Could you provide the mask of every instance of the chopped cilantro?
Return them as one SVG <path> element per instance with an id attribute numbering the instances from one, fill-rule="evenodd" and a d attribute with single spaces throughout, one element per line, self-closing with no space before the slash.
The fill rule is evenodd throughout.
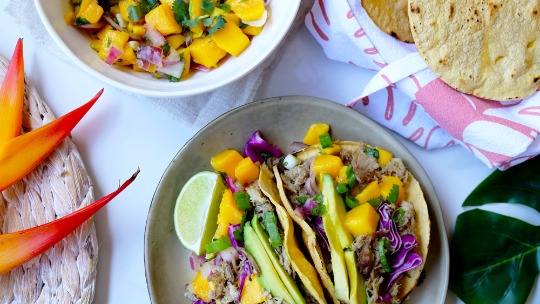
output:
<path id="1" fill-rule="evenodd" d="M 181 79 L 167 74 L 166 75 L 166 76 L 170 83 L 171 82 L 179 82 L 180 80 Z"/>
<path id="2" fill-rule="evenodd" d="M 189 7 L 187 3 L 182 0 L 175 0 L 172 6 L 174 17 L 178 24 L 183 24 L 184 21 L 189 20 Z"/>
<path id="3" fill-rule="evenodd" d="M 248 25 L 249 24 L 244 23 L 241 21 L 240 20 L 239 28 L 241 29 L 245 29 Z"/>
<path id="4" fill-rule="evenodd" d="M 233 236 L 236 241 L 238 241 L 243 242 L 244 240 L 243 234 L 243 230 L 241 229 L 235 229 L 233 232 Z"/>
<path id="5" fill-rule="evenodd" d="M 74 25 L 77 26 L 79 26 L 91 23 L 87 20 L 87 19 L 79 17 L 77 17 L 76 19 L 75 17 L 75 21 Z"/>
<path id="6" fill-rule="evenodd" d="M 399 186 L 395 184 L 393 184 L 388 195 L 386 200 L 390 203 L 394 204 L 395 203 L 398 201 L 399 193 Z"/>
<path id="7" fill-rule="evenodd" d="M 159 6 L 158 0 L 141 0 L 140 3 L 146 5 L 148 9 L 148 11 L 152 10 Z"/>
<path id="8" fill-rule="evenodd" d="M 201 9 L 207 13 L 208 14 L 212 14 L 215 8 L 215 3 L 211 0 L 203 0 L 201 4 Z"/>
<path id="9" fill-rule="evenodd" d="M 226 21 L 222 15 L 219 15 L 216 20 L 213 26 L 208 30 L 208 34 L 211 35 L 215 33 L 217 31 L 225 27 L 225 25 Z"/>
<path id="10" fill-rule="evenodd" d="M 301 204 L 303 205 L 307 200 L 309 198 L 306 196 L 298 196 L 297 198 L 296 196 L 296 201 Z"/>
<path id="11" fill-rule="evenodd" d="M 167 42 L 166 44 L 162 46 L 162 49 L 164 53 L 168 53 L 170 49 L 170 46 Z"/>
<path id="12" fill-rule="evenodd" d="M 374 207 L 378 207 L 382 201 L 382 196 L 378 196 L 380 197 L 370 199 L 369 201 L 368 199 L 368 203 Z"/>
<path id="13" fill-rule="evenodd" d="M 203 25 L 206 27 L 210 27 L 212 24 L 215 18 L 209 18 L 211 17 L 204 19 L 203 21 Z"/>
<path id="14" fill-rule="evenodd" d="M 364 153 L 369 154 L 373 156 L 377 159 L 379 158 L 379 151 L 375 148 L 367 147 L 364 149 Z"/>
<path id="15" fill-rule="evenodd" d="M 230 5 L 226 4 L 220 4 L 218 7 L 225 12 L 230 12 Z"/>
<path id="16" fill-rule="evenodd" d="M 209 17 L 208 15 L 203 15 L 194 19 L 184 20 L 182 23 L 182 25 L 192 28 L 195 27 L 197 27 L 199 21 Z"/>

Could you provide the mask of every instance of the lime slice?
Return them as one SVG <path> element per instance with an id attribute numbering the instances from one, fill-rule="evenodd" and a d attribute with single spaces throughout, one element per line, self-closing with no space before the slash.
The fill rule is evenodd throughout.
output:
<path id="1" fill-rule="evenodd" d="M 174 214 L 174 221 L 175 229 L 179 239 L 185 248 L 199 255 L 204 253 L 204 245 L 211 242 L 214 234 L 217 228 L 217 218 L 219 211 L 219 206 L 225 187 L 220 175 L 214 172 L 204 171 L 196 174 L 188 180 L 182 189 L 177 199 Z"/>

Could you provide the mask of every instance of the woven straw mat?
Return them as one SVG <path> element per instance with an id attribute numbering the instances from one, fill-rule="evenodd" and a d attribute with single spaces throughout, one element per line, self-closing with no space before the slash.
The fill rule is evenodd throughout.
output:
<path id="1" fill-rule="evenodd" d="M 0 276 L 0 303 L 91 303 L 94 295 L 94 289 L 98 248 L 95 228 L 92 220 L 89 220 L 57 244 L 42 254 L 5 274 Z M 94 201 L 93 185 L 73 141 L 68 137 L 56 150 L 35 169 L 22 180 L 0 193 L 0 233 L 16 232 L 49 222 L 66 215 Z M 56 119 L 50 109 L 38 95 L 35 88 L 26 81 L 25 88 L 23 132 L 28 132 Z M 0 55 L 0 84 L 3 80 L 9 61 Z"/>

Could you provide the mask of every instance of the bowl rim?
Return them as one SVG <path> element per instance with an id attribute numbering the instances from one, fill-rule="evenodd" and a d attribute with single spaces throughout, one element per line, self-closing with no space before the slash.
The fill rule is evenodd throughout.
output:
<path id="1" fill-rule="evenodd" d="M 442 291 L 440 295 L 440 303 L 444 303 L 448 290 L 450 267 L 450 257 L 448 237 L 446 231 L 446 227 L 439 199 L 430 178 L 424 168 L 412 153 L 387 129 L 377 123 L 370 118 L 352 109 L 338 103 L 323 99 L 309 96 L 294 95 L 275 97 L 261 99 L 235 108 L 217 117 L 195 133 L 179 150 L 167 166 L 157 185 L 150 204 L 145 225 L 144 242 L 144 251 L 145 275 L 149 296 L 152 303 L 155 301 L 157 291 L 151 286 L 149 257 L 150 253 L 149 238 L 148 233 L 149 227 L 149 223 L 156 197 L 161 188 L 163 180 L 184 151 L 200 134 L 213 127 L 222 120 L 230 116 L 233 116 L 247 108 L 255 107 L 259 107 L 267 103 L 272 103 L 279 102 L 284 103 L 292 101 L 308 104 L 313 107 L 322 106 L 333 106 L 345 108 L 350 110 L 351 115 L 355 115 L 369 124 L 373 128 L 392 137 L 398 147 L 400 147 L 400 154 L 406 155 L 408 161 L 412 161 L 413 165 L 409 163 L 407 167 L 414 171 L 415 178 L 420 182 L 425 195 L 428 201 L 428 209 L 430 213 L 430 217 L 436 218 L 440 246 L 441 254 L 444 257 L 442 278 L 443 282 Z M 431 227 L 430 239 L 434 238 Z M 433 218 L 430 221 L 433 228 Z M 414 169 L 410 167 L 414 165 Z"/>
<path id="2" fill-rule="evenodd" d="M 274 50 L 279 49 L 282 43 L 296 19 L 300 6 L 301 0 L 288 0 L 292 5 L 288 7 L 294 10 L 293 17 L 286 23 L 280 25 L 279 38 L 273 48 L 265 48 L 257 60 L 248 62 L 246 70 L 232 77 L 224 77 L 219 80 L 194 88 L 186 88 L 179 90 L 159 90 L 145 89 L 134 86 L 130 86 L 105 75 L 92 68 L 75 54 L 70 49 L 54 28 L 51 22 L 45 12 L 43 0 L 33 0 L 39 16 L 47 31 L 65 55 L 66 54 L 79 68 L 101 81 L 114 86 L 125 91 L 149 97 L 168 98 L 187 97 L 201 94 L 213 91 L 223 87 L 246 76 L 268 59 Z"/>

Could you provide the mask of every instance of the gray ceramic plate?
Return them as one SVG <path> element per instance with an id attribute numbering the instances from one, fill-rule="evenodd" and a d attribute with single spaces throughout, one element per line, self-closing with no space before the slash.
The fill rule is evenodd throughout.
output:
<path id="1" fill-rule="evenodd" d="M 331 125 L 333 139 L 362 141 L 392 151 L 396 157 L 402 158 L 406 165 L 421 184 L 427 200 L 431 219 L 431 243 L 425 268 L 426 277 L 422 285 L 413 290 L 409 303 L 444 303 L 447 290 L 449 266 L 448 243 L 440 207 L 435 191 L 426 173 L 411 153 L 385 129 L 357 112 L 333 102 L 309 97 L 294 96 L 262 100 L 240 107 L 221 116 L 202 129 L 179 151 L 166 170 L 157 188 L 151 204 L 148 216 L 145 235 L 145 268 L 150 297 L 153 303 L 190 303 L 184 296 L 186 285 L 194 278 L 194 272 L 190 269 L 187 250 L 183 248 L 176 236 L 172 216 L 176 198 L 185 182 L 194 174 L 203 170 L 212 170 L 209 160 L 212 156 L 226 148 L 236 149 L 242 152 L 245 142 L 255 130 L 261 130 L 265 138 L 270 142 L 285 150 L 291 142 L 302 139 L 310 124 L 317 122 L 325 122 Z"/>

